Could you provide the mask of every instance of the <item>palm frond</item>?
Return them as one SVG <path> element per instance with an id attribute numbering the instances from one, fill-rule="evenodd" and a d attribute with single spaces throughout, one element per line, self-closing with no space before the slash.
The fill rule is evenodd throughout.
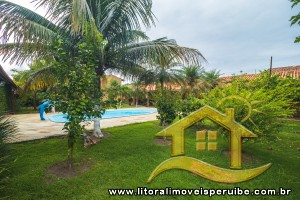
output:
<path id="1" fill-rule="evenodd" d="M 102 1 L 94 0 L 87 0 L 87 2 L 90 8 L 94 19 L 97 26 L 98 30 L 100 30 L 102 20 L 105 18 L 106 8 L 113 0 L 100 0 Z"/>
<path id="2" fill-rule="evenodd" d="M 16 133 L 17 129 L 16 123 L 12 120 L 5 116 L 0 113 L 0 148 L 2 151 L 1 147 L 10 140 L 14 138 L 15 135 L 14 134 Z"/>
<path id="3" fill-rule="evenodd" d="M 50 51 L 47 50 L 48 48 L 47 44 L 41 43 L 7 43 L 5 44 L 0 44 L 0 53 L 4 62 L 9 60 L 10 64 L 15 63 L 19 65 L 23 64 L 23 63 L 31 61 L 38 58 L 48 58 L 52 56 Z"/>
<path id="4" fill-rule="evenodd" d="M 57 77 L 56 71 L 54 67 L 52 66 L 47 66 L 40 69 L 32 71 L 28 70 L 29 74 L 27 75 L 23 74 L 26 76 L 27 80 L 25 83 L 24 88 L 25 92 L 27 90 L 31 90 L 42 89 L 53 86 L 57 81 L 56 77 Z"/>
<path id="5" fill-rule="evenodd" d="M 125 77 L 129 79 L 135 79 L 140 76 L 140 75 L 144 73 L 145 69 L 145 67 L 136 63 L 134 63 L 129 61 L 126 61 L 122 62 L 117 62 L 113 64 L 111 62 L 110 65 L 105 65 L 105 70 L 110 70 L 113 72 L 119 73 L 123 75 Z M 112 61 L 111 59 L 110 62 Z"/>
<path id="6" fill-rule="evenodd" d="M 45 18 L 30 10 L 19 5 L 6 1 L 0 1 L 0 29 L 2 33 L 1 36 L 2 41 L 5 42 L 10 38 L 13 38 L 15 42 L 19 43 L 22 42 L 40 42 L 41 40 L 48 41 L 57 36 L 57 32 L 59 31 L 58 27 Z"/>
<path id="7" fill-rule="evenodd" d="M 73 0 L 72 3 L 72 25 L 74 32 L 77 32 L 81 30 L 86 31 L 88 31 L 90 27 L 87 26 L 90 25 L 95 25 L 95 22 L 92 14 L 88 4 L 86 0 Z M 96 30 L 96 25 L 95 28 Z"/>
<path id="8" fill-rule="evenodd" d="M 121 33 L 125 30 L 141 30 L 141 23 L 148 28 L 155 24 L 155 17 L 151 10 L 152 6 L 152 0 L 116 0 L 111 2 L 105 7 L 105 11 L 102 16 L 103 18 L 101 21 L 100 30 L 103 34 L 105 39 L 109 40 L 108 39 L 116 33 Z"/>
<path id="9" fill-rule="evenodd" d="M 144 32 L 136 30 L 127 30 L 121 33 L 117 33 L 109 40 L 106 48 L 110 48 L 117 49 L 123 47 L 129 43 L 134 43 L 142 41 L 147 40 L 149 39 L 147 35 Z"/>
<path id="10" fill-rule="evenodd" d="M 75 33 L 88 33 L 93 34 L 96 30 L 95 21 L 93 15 L 89 6 L 86 0 L 35 0 L 32 2 L 36 3 L 36 7 L 42 7 L 46 9 L 47 15 L 50 19 L 56 23 L 60 27 L 70 32 L 71 31 Z"/>
<path id="11" fill-rule="evenodd" d="M 128 45 L 124 51 L 125 58 L 134 62 L 143 62 L 162 63 L 164 59 L 173 58 L 174 62 L 185 64 L 192 64 L 199 65 L 202 60 L 207 61 L 204 57 L 198 50 L 190 48 L 180 46 L 176 44 L 175 40 L 169 40 L 166 38 L 160 38 L 160 39 L 138 43 L 133 43 Z"/>

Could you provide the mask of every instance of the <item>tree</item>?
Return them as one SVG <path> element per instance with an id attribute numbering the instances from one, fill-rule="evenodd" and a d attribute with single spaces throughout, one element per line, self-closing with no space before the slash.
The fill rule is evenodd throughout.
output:
<path id="1" fill-rule="evenodd" d="M 219 81 L 220 75 L 221 75 L 219 70 L 213 69 L 215 70 L 206 71 L 202 74 L 201 78 L 202 84 L 202 88 L 207 91 L 209 91 L 216 87 L 219 83 Z"/>
<path id="2" fill-rule="evenodd" d="M 60 41 L 55 45 L 53 46 L 60 55 L 59 62 L 54 62 L 53 65 L 58 74 L 56 91 L 51 99 L 55 99 L 63 113 L 66 113 L 68 122 L 65 123 L 63 129 L 68 133 L 68 162 L 69 168 L 73 168 L 73 153 L 76 140 L 85 130 L 85 125 L 95 118 L 100 118 L 103 113 L 103 108 L 101 100 L 101 93 L 97 88 L 99 80 L 94 68 L 95 66 L 95 61 L 91 55 L 91 41 L 86 41 L 78 45 L 78 48 L 80 53 L 78 57 L 72 57 L 72 59 L 65 56 L 65 52 L 61 47 L 65 45 Z M 94 133 L 96 137 L 103 136 L 101 132 Z M 84 134 L 85 139 L 92 141 L 89 136 Z M 99 38 L 99 42 L 101 42 L 102 38 Z M 87 58 L 86 63 L 83 58 Z M 87 122 L 84 124 L 81 122 Z"/>
<path id="3" fill-rule="evenodd" d="M 145 88 L 143 82 L 142 82 L 138 79 L 134 81 L 132 85 L 133 86 L 131 92 L 132 98 L 133 96 L 133 102 L 131 103 L 137 107 L 139 103 L 139 99 L 145 95 Z"/>
<path id="4" fill-rule="evenodd" d="M 291 17 L 290 21 L 291 23 L 291 25 L 295 25 L 296 24 L 300 25 L 300 13 L 296 15 Z M 292 3 L 292 8 L 293 8 L 299 4 L 300 2 L 300 0 L 290 0 L 293 4 Z M 300 42 L 300 36 L 296 37 L 295 41 L 293 42 L 298 43 Z"/>
<path id="5" fill-rule="evenodd" d="M 130 100 L 132 96 L 131 93 L 132 95 L 132 88 L 130 88 L 130 87 L 126 85 L 122 85 L 121 88 L 121 100 L 124 100 L 129 103 L 127 104 L 130 105 Z"/>
<path id="6" fill-rule="evenodd" d="M 148 69 L 146 69 L 139 74 L 138 78 L 139 82 L 140 82 L 146 86 L 152 84 L 156 84 L 157 87 L 162 91 L 169 88 L 169 89 L 173 86 L 170 84 L 180 84 L 182 80 L 182 76 L 178 67 L 182 64 L 178 63 L 174 57 L 168 56 L 159 56 L 153 64 L 153 66 Z"/>
<path id="7" fill-rule="evenodd" d="M 204 68 L 200 66 L 195 65 L 191 65 L 193 66 L 184 67 L 182 71 L 183 79 L 183 83 L 185 87 L 183 89 L 183 96 L 185 97 L 190 93 L 195 93 L 197 90 L 197 85 L 199 82 L 200 77 L 201 77 L 204 72 Z"/>
<path id="8" fill-rule="evenodd" d="M 106 91 L 108 98 L 108 100 L 114 104 L 116 103 L 116 107 L 119 108 L 122 106 L 122 99 L 123 89 L 121 85 L 115 80 L 112 80 L 110 84 Z"/>
<path id="9" fill-rule="evenodd" d="M 52 48 L 52 44 L 59 40 L 63 42 L 61 47 L 65 52 L 65 56 L 71 59 L 79 55 L 78 48 L 78 44 L 83 38 L 88 36 L 95 40 L 101 33 L 105 42 L 105 46 L 100 46 L 96 43 L 93 43 L 92 53 L 97 63 L 94 69 L 98 76 L 103 76 L 106 70 L 116 70 L 128 74 L 135 73 L 137 68 L 141 68 L 145 67 L 145 63 L 151 63 L 158 58 L 163 57 L 170 56 L 178 62 L 193 63 L 198 64 L 200 60 L 204 58 L 198 50 L 184 47 L 177 45 L 175 40 L 169 40 L 165 38 L 149 41 L 147 36 L 140 30 L 142 25 L 149 29 L 153 25 L 155 17 L 151 10 L 152 4 L 152 0 L 139 0 L 115 1 L 111 0 L 103 1 L 71 0 L 73 1 L 53 0 L 34 0 L 37 7 L 44 7 L 47 13 L 46 17 L 41 16 L 34 12 L 16 4 L 6 1 L 0 1 L 0 28 L 2 32 L 2 38 L 5 42 L 0 47 L 0 52 L 4 60 L 10 59 L 10 61 L 20 64 L 30 60 L 43 58 L 47 59 L 51 58 L 58 62 L 60 55 Z M 14 43 L 8 43 L 8 39 L 14 37 Z M 48 72 L 53 71 L 44 69 L 43 72 Z M 101 89 L 100 81 L 99 83 L 99 89 Z"/>
<path id="10" fill-rule="evenodd" d="M 159 90 L 161 91 L 157 91 L 155 99 L 155 107 L 157 108 L 158 112 L 159 115 L 157 117 L 160 121 L 160 126 L 165 126 L 173 122 L 177 116 L 176 110 L 177 111 L 176 105 L 178 98 L 178 97 L 174 91 L 168 90 Z M 164 139 L 165 140 L 166 140 L 165 136 Z"/>
<path id="11" fill-rule="evenodd" d="M 48 68 L 49 64 L 44 60 L 36 60 L 29 64 L 30 69 L 21 71 L 13 70 L 14 74 L 13 77 L 16 84 L 23 90 L 19 90 L 20 96 L 25 97 L 23 96 L 28 96 L 33 99 L 33 101 L 32 105 L 35 111 L 37 109 L 38 97 L 37 97 L 39 92 L 44 91 L 47 89 L 51 89 L 55 86 L 56 80 L 56 76 L 54 76 L 55 72 L 51 71 L 45 74 L 45 70 L 53 70 L 53 68 Z"/>
<path id="12" fill-rule="evenodd" d="M 177 60 L 189 62 L 197 62 L 204 57 L 198 50 L 178 46 L 174 40 L 169 40 L 165 38 L 149 41 L 147 36 L 140 29 L 141 23 L 149 29 L 154 22 L 154 16 L 151 10 L 152 0 L 106 1 L 84 1 L 75 0 L 71 1 L 53 0 L 34 0 L 39 7 L 44 6 L 48 14 L 47 17 L 43 17 L 23 7 L 13 3 L 5 1 L 0 1 L 0 26 L 3 33 L 2 39 L 8 39 L 13 35 L 14 43 L 5 43 L 0 46 L 1 53 L 4 57 L 4 60 L 11 59 L 11 62 L 16 62 L 20 64 L 26 61 L 42 57 L 48 58 L 50 57 L 54 58 L 58 53 L 52 50 L 50 41 L 57 41 L 57 39 L 64 41 L 64 48 L 69 57 L 78 54 L 77 43 L 87 34 L 97 37 L 100 32 L 103 36 L 103 39 L 107 42 L 104 48 L 94 45 L 94 55 L 98 60 L 96 71 L 98 75 L 102 76 L 107 69 L 128 71 L 154 59 L 159 55 L 171 55 Z"/>
<path id="13" fill-rule="evenodd" d="M 244 79 L 235 79 L 230 85 L 226 85 L 222 87 L 217 87 L 204 97 L 204 103 L 224 112 L 226 108 L 235 108 L 235 120 L 243 125 L 250 130 L 257 134 L 261 138 L 273 138 L 280 130 L 280 129 L 285 122 L 281 119 L 292 116 L 295 112 L 294 101 L 299 99 L 300 89 L 300 81 L 293 79 L 283 79 L 278 76 L 274 76 L 270 77 L 268 71 L 261 73 L 261 76 L 256 79 L 251 81 Z"/>
<path id="14" fill-rule="evenodd" d="M 90 72 L 93 78 L 93 73 L 86 68 L 89 67 L 98 75 L 97 79 L 99 91 L 101 90 L 100 77 L 103 76 L 106 70 L 116 70 L 128 74 L 135 72 L 137 68 L 143 68 L 146 63 L 151 63 L 159 56 L 165 57 L 171 55 L 176 61 L 198 63 L 203 57 L 201 53 L 197 50 L 180 46 L 176 44 L 175 40 L 169 40 L 165 38 L 149 41 L 147 36 L 141 30 L 142 25 L 149 29 L 154 23 L 154 16 L 151 10 L 152 4 L 151 0 L 116 0 L 99 1 L 77 0 L 34 0 L 37 7 L 43 7 L 46 11 L 47 15 L 44 17 L 19 5 L 6 1 L 1 0 L 0 3 L 0 29 L 2 33 L 1 39 L 4 41 L 0 46 L 0 52 L 4 61 L 10 59 L 10 62 L 19 64 L 36 59 L 40 59 L 51 60 L 54 64 L 40 72 L 50 72 L 49 68 L 55 69 L 59 71 L 60 67 L 70 70 L 69 74 L 62 69 L 57 75 L 59 77 L 63 74 L 67 75 L 66 79 L 59 79 L 58 88 L 64 88 L 65 92 L 70 92 L 65 88 L 72 88 L 74 93 L 62 98 L 67 102 L 75 101 L 75 103 L 68 106 L 65 104 L 64 112 L 70 112 L 76 111 L 76 115 L 68 113 L 68 117 L 72 122 L 66 124 L 69 135 L 69 143 L 72 139 L 71 137 L 78 134 L 80 120 L 84 118 L 84 113 L 91 113 L 91 108 L 86 107 L 92 100 L 80 108 L 79 103 L 80 97 L 86 93 L 81 88 L 88 87 L 79 80 L 78 84 L 73 82 L 81 76 L 79 68 L 83 68 L 81 73 Z M 95 118 L 95 132 L 101 137 L 100 125 L 99 118 Z M 95 95 L 94 102 L 98 102 L 97 95 Z M 13 42 L 9 43 L 9 38 L 13 38 Z M 95 104 L 95 108 L 99 108 L 100 104 Z M 100 116 L 98 111 L 95 116 Z"/>
<path id="15" fill-rule="evenodd" d="M 187 66 L 189 67 L 184 67 L 183 71 L 184 77 L 187 83 L 191 88 L 195 87 L 195 84 L 196 86 L 198 80 L 204 72 L 204 71 L 203 67 L 199 66 Z"/>

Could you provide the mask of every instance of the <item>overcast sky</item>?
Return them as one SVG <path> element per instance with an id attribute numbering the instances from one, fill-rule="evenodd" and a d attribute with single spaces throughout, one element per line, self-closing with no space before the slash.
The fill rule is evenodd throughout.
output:
<path id="1" fill-rule="evenodd" d="M 299 7 L 295 7 L 292 11 L 290 0 L 187 0 L 153 0 L 153 11 L 158 20 L 155 27 L 146 33 L 152 38 L 150 39 L 155 39 L 166 36 L 170 39 L 175 39 L 179 45 L 198 49 L 205 57 L 209 61 L 205 69 L 219 69 L 223 73 L 229 75 L 242 71 L 248 73 L 254 73 L 269 67 L 270 57 L 273 56 L 273 66 L 278 67 L 294 65 L 300 65 L 300 44 L 293 43 L 296 36 L 300 35 L 300 27 L 296 26 L 290 28 L 290 17 L 300 11 Z M 31 0 L 11 0 L 27 7 L 34 8 L 27 3 Z M 15 66 L 11 66 L 6 63 L 0 62 L 7 72 L 12 68 L 20 68 Z"/>

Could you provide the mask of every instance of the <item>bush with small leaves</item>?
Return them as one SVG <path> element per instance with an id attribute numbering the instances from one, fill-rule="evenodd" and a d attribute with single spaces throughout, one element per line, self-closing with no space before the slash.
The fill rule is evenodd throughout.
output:
<path id="1" fill-rule="evenodd" d="M 224 112 L 226 108 L 235 108 L 235 120 L 256 134 L 261 138 L 275 138 L 276 134 L 280 131 L 284 123 L 283 118 L 291 117 L 295 112 L 294 102 L 300 92 L 299 81 L 294 81 L 287 79 L 282 79 L 276 76 L 271 77 L 263 73 L 258 79 L 251 81 L 235 79 L 231 84 L 224 87 L 218 87 L 211 91 L 204 99 L 204 103 Z"/>
<path id="2" fill-rule="evenodd" d="M 165 90 L 163 93 L 156 94 L 155 101 L 155 105 L 158 111 L 158 115 L 159 114 L 156 118 L 160 120 L 160 124 L 161 126 L 165 126 L 171 123 L 176 119 L 177 115 L 176 109 L 177 103 L 176 104 L 177 99 L 176 95 L 170 91 Z"/>

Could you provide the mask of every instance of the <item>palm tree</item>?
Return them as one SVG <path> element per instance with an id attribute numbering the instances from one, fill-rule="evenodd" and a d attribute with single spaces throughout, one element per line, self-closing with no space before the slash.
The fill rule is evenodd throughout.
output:
<path id="1" fill-rule="evenodd" d="M 203 84 L 202 86 L 204 90 L 209 91 L 216 87 L 219 83 L 219 79 L 221 75 L 220 71 L 215 69 L 213 70 L 204 72 L 202 77 L 201 78 Z"/>
<path id="2" fill-rule="evenodd" d="M 152 0 L 141 0 L 115 1 L 111 0 L 103 1 L 71 0 L 67 1 L 59 0 L 34 0 L 39 7 L 44 6 L 48 14 L 46 17 L 41 16 L 30 10 L 16 4 L 2 0 L 0 3 L 0 27 L 2 31 L 2 38 L 4 42 L 0 47 L 0 51 L 5 60 L 10 59 L 11 62 L 15 62 L 21 64 L 27 61 L 42 57 L 48 58 L 50 57 L 55 58 L 56 53 L 52 50 L 50 41 L 63 40 L 66 46 L 66 50 L 70 57 L 78 52 L 77 44 L 86 34 L 90 34 L 98 36 L 95 32 L 102 34 L 107 43 L 103 49 L 98 46 L 95 47 L 95 55 L 99 60 L 97 72 L 101 77 L 107 69 L 120 70 L 128 70 L 137 67 L 154 59 L 158 56 L 169 54 L 178 60 L 188 62 L 197 62 L 203 57 L 198 50 L 178 46 L 175 41 L 162 38 L 148 42 L 148 38 L 140 29 L 141 23 L 148 28 L 154 23 L 154 16 L 151 10 Z M 13 37 L 14 43 L 8 43 L 7 39 Z"/>
<path id="3" fill-rule="evenodd" d="M 138 107 L 138 104 L 141 97 L 145 95 L 145 87 L 144 87 L 145 85 L 139 80 L 135 80 L 132 85 L 133 86 L 132 89 L 131 93 L 133 101 L 132 103 L 137 107 Z"/>
<path id="4" fill-rule="evenodd" d="M 184 67 L 182 71 L 181 71 L 183 78 L 184 81 L 183 82 L 185 86 L 183 89 L 183 95 L 184 97 L 189 93 L 197 91 L 196 87 L 200 79 L 204 72 L 204 68 L 201 66 L 194 65 L 190 66 Z"/>
<path id="5" fill-rule="evenodd" d="M 26 94 L 30 94 L 33 99 L 33 106 L 35 111 L 37 107 L 37 95 L 40 91 L 55 87 L 56 77 L 54 76 L 55 72 L 53 71 L 48 71 L 54 69 L 50 68 L 45 60 L 36 60 L 28 66 L 30 69 L 22 71 L 13 70 L 15 74 L 13 76 L 14 80 L 18 86 L 22 89 L 18 92 L 23 96 Z"/>
<path id="6" fill-rule="evenodd" d="M 0 0 L 0 29 L 2 33 L 1 38 L 3 42 L 0 46 L 0 52 L 4 61 L 10 59 L 11 63 L 21 64 L 27 61 L 38 59 L 47 59 L 51 58 L 59 62 L 58 52 L 53 50 L 53 44 L 62 41 L 64 53 L 70 60 L 70 65 L 72 65 L 72 59 L 79 54 L 78 45 L 85 38 L 92 38 L 96 41 L 101 35 L 106 42 L 99 44 L 95 42 L 93 48 L 93 52 L 94 56 L 97 61 L 96 72 L 99 76 L 103 76 L 106 70 L 113 70 L 120 71 L 126 74 L 130 74 L 135 72 L 137 68 L 144 68 L 146 63 L 153 63 L 157 57 L 161 57 L 172 56 L 177 62 L 192 63 L 198 64 L 204 58 L 198 50 L 179 46 L 176 41 L 165 38 L 149 41 L 149 39 L 141 29 L 142 26 L 149 28 L 154 24 L 155 17 L 151 10 L 152 6 L 152 0 L 108 0 L 104 1 L 88 0 L 33 0 L 37 7 L 44 7 L 46 11 L 47 15 L 44 17 L 32 11 L 21 6 L 4 0 Z M 45 68 L 40 74 L 53 71 Z M 8 38 L 13 38 L 13 42 L 9 43 Z M 101 89 L 100 80 L 99 82 L 99 89 Z"/>
<path id="7" fill-rule="evenodd" d="M 152 84 L 156 84 L 162 92 L 167 88 L 172 89 L 172 85 L 170 84 L 180 84 L 182 80 L 182 77 L 181 72 L 179 68 L 182 64 L 178 62 L 177 61 L 174 57 L 168 56 L 160 56 L 155 61 L 155 62 L 152 67 L 143 70 L 138 77 L 139 82 L 146 86 Z"/>
<path id="8" fill-rule="evenodd" d="M 194 66 L 196 65 L 192 66 L 184 67 L 183 72 L 186 83 L 192 88 L 196 86 L 198 80 L 204 72 L 204 68 L 201 66 Z"/>

